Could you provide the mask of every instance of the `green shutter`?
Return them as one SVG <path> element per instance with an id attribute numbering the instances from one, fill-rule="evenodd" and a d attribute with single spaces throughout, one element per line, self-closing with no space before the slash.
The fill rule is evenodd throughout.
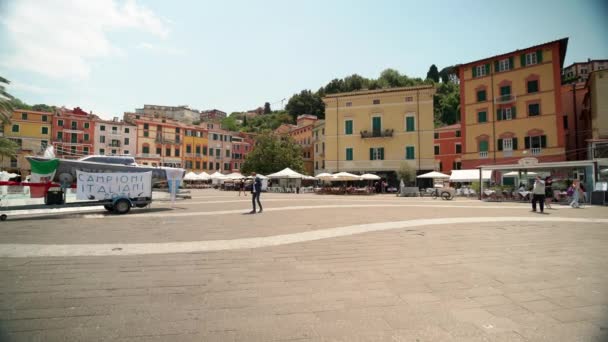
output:
<path id="1" fill-rule="evenodd" d="M 494 64 L 495 73 L 498 73 L 499 71 L 499 61 L 495 61 Z"/>
<path id="2" fill-rule="evenodd" d="M 370 160 L 373 160 L 374 148 L 370 148 Z"/>
<path id="3" fill-rule="evenodd" d="M 525 149 L 529 149 L 531 144 L 531 141 L 530 143 L 531 138 L 530 136 L 526 136 L 525 139 Z"/>
<path id="4" fill-rule="evenodd" d="M 488 141 L 483 140 L 485 141 L 479 141 L 479 150 L 480 152 L 484 152 L 488 151 Z"/>
<path id="5" fill-rule="evenodd" d="M 474 65 L 472 68 L 472 77 L 475 78 L 477 77 L 476 67 Z"/>
<path id="6" fill-rule="evenodd" d="M 486 75 L 489 75 L 490 73 L 490 63 L 486 63 L 488 64 L 485 64 L 485 67 Z"/>
<path id="7" fill-rule="evenodd" d="M 515 119 L 516 117 L 516 106 L 513 106 L 511 109 L 512 115 L 512 119 Z"/>
<path id="8" fill-rule="evenodd" d="M 538 64 L 542 63 L 542 50 L 537 50 L 536 52 L 537 58 L 537 62 Z"/>
<path id="9" fill-rule="evenodd" d="M 510 70 L 514 69 L 514 59 L 513 57 L 509 57 L 509 68 Z"/>
<path id="10" fill-rule="evenodd" d="M 497 121 L 501 121 L 502 120 L 502 116 L 501 109 L 497 109 L 496 117 Z"/>
<path id="11" fill-rule="evenodd" d="M 526 65 L 526 59 L 525 54 L 523 54 L 520 56 L 521 62 L 521 67 L 525 67 Z"/>
<path id="12" fill-rule="evenodd" d="M 503 139 L 498 139 L 498 151 L 502 151 L 503 149 Z"/>
<path id="13" fill-rule="evenodd" d="M 541 148 L 546 148 L 546 135 L 543 135 L 540 137 L 541 141 Z"/>
<path id="14" fill-rule="evenodd" d="M 513 150 L 517 150 L 518 149 L 517 142 L 517 138 L 513 137 L 515 138 L 512 138 L 512 142 Z"/>
<path id="15" fill-rule="evenodd" d="M 407 117 L 406 120 L 406 131 L 413 131 L 415 130 L 415 126 L 414 117 Z"/>
<path id="16" fill-rule="evenodd" d="M 380 148 L 380 160 L 384 160 L 384 148 Z"/>

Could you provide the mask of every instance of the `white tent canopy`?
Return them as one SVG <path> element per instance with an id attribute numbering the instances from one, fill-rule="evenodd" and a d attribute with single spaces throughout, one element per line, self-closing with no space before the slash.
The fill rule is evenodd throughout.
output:
<path id="1" fill-rule="evenodd" d="M 233 172 L 233 173 L 226 175 L 227 180 L 228 179 L 237 180 L 245 178 L 241 173 L 237 172 Z"/>
<path id="2" fill-rule="evenodd" d="M 261 174 L 256 174 L 256 178 L 257 177 L 261 179 L 268 179 L 268 177 Z M 249 176 L 248 175 L 247 179 L 252 179 L 255 177 Z"/>
<path id="3" fill-rule="evenodd" d="M 205 181 L 210 179 L 210 175 L 205 172 L 202 172 L 197 175 L 196 176 L 198 180 L 202 180 Z"/>
<path id="4" fill-rule="evenodd" d="M 218 172 L 214 172 L 210 177 L 210 179 L 215 180 L 223 180 L 227 179 L 226 176 Z"/>
<path id="5" fill-rule="evenodd" d="M 305 177 L 305 176 L 297 172 L 296 172 L 289 168 L 286 168 L 278 172 L 269 175 L 266 177 L 273 179 L 282 179 L 280 178 L 287 179 L 301 179 Z"/>
<path id="6" fill-rule="evenodd" d="M 193 181 L 194 180 L 199 180 L 198 176 L 193 172 L 189 172 L 184 175 L 183 180 Z"/>
<path id="7" fill-rule="evenodd" d="M 480 180 L 480 169 L 468 169 L 466 170 L 452 170 L 451 176 L 449 178 L 451 182 L 472 182 Z M 491 179 L 492 170 L 482 170 L 482 180 L 486 181 Z"/>
<path id="8" fill-rule="evenodd" d="M 417 176 L 417 178 L 439 179 L 443 178 L 446 179 L 451 177 L 449 175 L 434 171 L 431 172 L 427 173 Z"/>
<path id="9" fill-rule="evenodd" d="M 328 173 L 321 173 L 314 177 L 317 179 L 322 180 L 330 180 L 332 177 L 332 175 Z"/>
<path id="10" fill-rule="evenodd" d="M 365 180 L 379 180 L 382 178 L 378 176 L 373 174 L 364 174 L 360 176 L 360 179 Z"/>
<path id="11" fill-rule="evenodd" d="M 361 180 L 361 177 L 357 175 L 346 172 L 340 172 L 332 175 L 332 180 L 337 181 L 352 181 Z"/>

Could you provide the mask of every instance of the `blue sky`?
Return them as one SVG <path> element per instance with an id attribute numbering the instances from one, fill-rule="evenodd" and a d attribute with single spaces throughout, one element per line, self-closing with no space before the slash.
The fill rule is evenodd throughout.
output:
<path id="1" fill-rule="evenodd" d="M 28 103 L 42 103 L 81 107 L 105 117 L 119 116 L 144 104 L 187 105 L 197 109 L 217 108 L 228 112 L 252 109 L 268 101 L 277 109 L 281 100 L 303 89 L 317 89 L 332 79 L 356 73 L 368 77 L 377 77 L 381 71 L 389 67 L 411 76 L 424 77 L 430 65 L 434 63 L 440 68 L 514 50 L 569 36 L 566 64 L 591 58 L 608 58 L 608 4 L 604 1 L 405 1 L 236 1 L 97 0 L 69 2 L 61 0 L 7 0 L 0 7 L 0 73 L 12 81 L 10 92 Z"/>

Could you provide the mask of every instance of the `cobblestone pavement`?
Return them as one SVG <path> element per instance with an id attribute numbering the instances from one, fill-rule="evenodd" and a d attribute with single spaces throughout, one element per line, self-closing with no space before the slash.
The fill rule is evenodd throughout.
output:
<path id="1" fill-rule="evenodd" d="M 387 196 L 351 197 L 283 194 L 263 194 L 264 214 L 248 215 L 251 197 L 243 198 L 234 193 L 206 190 L 193 192 L 193 199 L 176 203 L 173 209 L 167 202 L 123 216 L 107 216 L 102 212 L 40 217 L 12 217 L 1 223 L 0 246 L 0 341 L 454 341 L 607 341 L 608 329 L 608 210 L 594 206 L 578 210 L 556 205 L 544 215 L 531 213 L 528 204 L 488 203 L 463 199 L 448 201 Z"/>

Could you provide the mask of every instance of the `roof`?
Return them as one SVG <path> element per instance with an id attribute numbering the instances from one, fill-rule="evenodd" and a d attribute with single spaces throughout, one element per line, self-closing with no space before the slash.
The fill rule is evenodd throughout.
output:
<path id="1" fill-rule="evenodd" d="M 571 64 L 568 66 L 564 67 L 564 69 L 567 69 L 572 67 L 576 65 L 588 64 L 596 62 L 608 62 L 608 59 L 592 59 L 594 60 L 589 60 L 585 62 L 575 62 Z"/>
<path id="2" fill-rule="evenodd" d="M 364 90 L 342 93 L 338 93 L 324 96 L 324 98 L 331 98 L 344 97 L 365 95 L 372 94 L 379 94 L 396 92 L 409 91 L 422 90 L 433 89 L 436 87 L 433 85 L 420 85 L 422 86 L 403 87 L 389 88 L 385 88 L 373 90 Z"/>
<path id="3" fill-rule="evenodd" d="M 435 128 L 435 131 L 442 131 L 453 130 L 457 130 L 461 128 L 461 124 L 459 123 L 451 125 Z"/>
<path id="4" fill-rule="evenodd" d="M 466 63 L 461 64 L 457 66 L 458 69 L 473 64 L 478 64 L 478 63 L 506 57 L 516 52 L 523 52 L 529 50 L 533 50 L 538 48 L 556 43 L 559 43 L 560 61 L 560 66 L 562 68 L 565 57 L 568 41 L 568 37 L 540 44 L 522 49 L 519 49 L 498 55 L 481 59 Z"/>

